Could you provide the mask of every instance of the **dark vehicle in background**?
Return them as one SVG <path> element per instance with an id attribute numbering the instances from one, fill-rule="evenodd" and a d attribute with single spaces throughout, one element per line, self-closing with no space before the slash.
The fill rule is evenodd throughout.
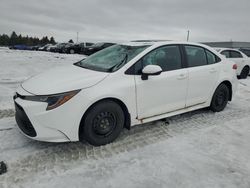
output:
<path id="1" fill-rule="evenodd" d="M 47 44 L 45 45 L 44 45 L 38 48 L 39 51 L 47 51 L 47 49 L 53 44 Z"/>
<path id="2" fill-rule="evenodd" d="M 32 48 L 30 46 L 19 44 L 21 45 L 14 45 L 9 47 L 9 49 L 22 50 L 29 50 Z"/>
<path id="3" fill-rule="evenodd" d="M 40 45 L 36 45 L 38 46 L 33 46 L 32 45 L 31 50 L 38 51 L 38 49 L 42 46 Z"/>
<path id="4" fill-rule="evenodd" d="M 115 45 L 115 43 L 97 43 L 93 45 L 87 48 L 86 47 L 83 53 L 83 54 L 88 55 L 94 54 L 95 53 L 108 47 Z"/>
<path id="5" fill-rule="evenodd" d="M 56 46 L 49 50 L 52 52 L 56 52 L 63 53 L 63 51 L 64 47 L 69 43 L 57 43 L 59 44 L 55 45 Z"/>
<path id="6" fill-rule="evenodd" d="M 62 46 L 60 54 L 61 53 L 67 53 L 67 49 L 74 45 L 74 43 L 67 43 L 67 44 Z"/>
<path id="7" fill-rule="evenodd" d="M 250 57 L 250 48 L 240 48 L 239 50 L 249 57 Z"/>
<path id="8" fill-rule="evenodd" d="M 67 46 L 65 46 L 65 53 L 71 54 L 75 54 L 75 53 L 79 54 L 84 53 L 85 49 L 90 47 L 94 44 L 93 43 L 87 42 L 82 42 L 84 43 L 79 43 Z"/>
<path id="9" fill-rule="evenodd" d="M 52 52 L 56 52 L 58 44 L 57 44 L 50 46 L 49 51 Z"/>

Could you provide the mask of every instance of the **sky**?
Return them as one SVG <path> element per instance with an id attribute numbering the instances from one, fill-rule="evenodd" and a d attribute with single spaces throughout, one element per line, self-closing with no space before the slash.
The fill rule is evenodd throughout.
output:
<path id="1" fill-rule="evenodd" d="M 90 41 L 94 42 L 101 41 L 107 41 L 117 42 L 121 41 L 155 39 L 184 41 L 187 37 L 187 31 L 190 30 L 190 41 L 196 42 L 229 41 L 246 41 L 250 42 L 250 0 L 0 0 L 0 33 L 10 34 L 13 30 L 18 34 L 34 36 L 40 37 L 45 36 L 54 36 L 57 42 L 65 42 L 70 39 L 77 40 L 77 31 L 78 33 L 78 42 Z"/>

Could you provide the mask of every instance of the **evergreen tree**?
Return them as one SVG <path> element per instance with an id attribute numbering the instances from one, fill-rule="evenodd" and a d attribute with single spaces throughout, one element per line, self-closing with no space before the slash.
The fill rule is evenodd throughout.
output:
<path id="1" fill-rule="evenodd" d="M 72 39 L 71 39 L 67 42 L 70 43 L 74 43 Z"/>
<path id="2" fill-rule="evenodd" d="M 47 36 L 42 37 L 42 39 L 40 39 L 37 37 L 29 37 L 28 35 L 24 37 L 24 36 L 20 35 L 22 34 L 17 35 L 15 31 L 13 31 L 10 36 L 9 36 L 5 34 L 0 34 L 0 46 L 11 46 L 19 44 L 22 44 L 30 46 L 39 45 L 44 45 L 49 43 L 54 44 L 56 43 L 54 37 L 50 37 L 50 39 L 49 40 Z"/>
<path id="3" fill-rule="evenodd" d="M 10 37 L 10 45 L 15 45 L 17 41 L 18 36 L 17 35 L 15 32 L 16 31 L 13 31 Z"/>
<path id="4" fill-rule="evenodd" d="M 55 39 L 54 41 L 54 37 L 51 37 L 50 40 L 51 45 L 52 44 L 56 44 Z"/>

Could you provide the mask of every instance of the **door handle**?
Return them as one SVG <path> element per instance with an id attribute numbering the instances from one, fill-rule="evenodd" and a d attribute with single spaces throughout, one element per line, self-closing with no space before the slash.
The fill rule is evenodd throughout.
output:
<path id="1" fill-rule="evenodd" d="M 187 75 L 185 74 L 181 74 L 176 78 L 179 80 L 181 80 L 187 78 Z"/>

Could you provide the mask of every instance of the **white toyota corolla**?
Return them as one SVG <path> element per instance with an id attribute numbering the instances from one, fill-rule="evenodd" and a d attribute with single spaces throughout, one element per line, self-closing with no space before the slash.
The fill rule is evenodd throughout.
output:
<path id="1" fill-rule="evenodd" d="M 16 112 L 16 120 L 19 128 L 25 135 L 33 139 L 52 142 L 81 141 L 85 140 L 94 146 L 103 145 L 111 142 L 116 139 L 123 128 L 130 129 L 131 126 L 161 119 L 171 116 L 207 107 L 216 112 L 222 111 L 231 99 L 235 91 L 237 84 L 236 72 L 237 66 L 232 62 L 228 60 L 213 49 L 201 44 L 182 42 L 131 42 L 124 44 L 112 46 L 86 58 L 72 65 L 59 67 L 31 78 L 22 84 L 18 89 L 14 97 Z"/>

